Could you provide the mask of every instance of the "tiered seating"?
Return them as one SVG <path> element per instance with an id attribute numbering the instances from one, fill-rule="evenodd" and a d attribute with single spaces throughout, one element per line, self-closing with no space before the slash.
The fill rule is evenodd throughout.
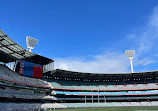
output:
<path id="1" fill-rule="evenodd" d="M 60 82 L 63 86 L 65 88 L 72 88 L 70 89 L 74 88 L 72 87 L 70 83 L 69 85 L 69 82 L 64 80 L 60 80 Z"/>
<path id="2" fill-rule="evenodd" d="M 83 89 L 90 89 L 90 88 L 87 83 L 86 85 L 86 82 L 80 81 L 74 81 L 80 86 L 76 86 L 77 89 L 80 89 L 78 88 Z"/>
<path id="3" fill-rule="evenodd" d="M 55 88 L 59 88 L 70 89 L 75 90 L 73 89 L 78 90 L 83 89 L 83 90 L 87 89 L 85 90 L 135 90 L 139 89 L 137 90 L 143 89 L 141 90 L 146 89 L 156 89 L 158 88 L 158 84 L 157 86 L 156 83 L 140 84 L 133 84 L 135 83 L 131 84 L 133 83 L 127 84 L 129 83 L 124 84 L 123 82 L 121 83 L 116 83 L 116 84 L 108 82 L 97 82 L 81 81 L 74 81 L 68 80 L 70 81 L 62 80 L 57 80 L 49 79 L 51 80 L 47 80 L 51 82 L 53 87 Z"/>
<path id="4" fill-rule="evenodd" d="M 67 106 L 62 105 L 55 103 L 43 103 L 45 104 L 39 103 L 0 103 L 0 107 L 1 105 L 0 110 L 3 111 L 30 111 L 41 110 L 56 109 L 66 108 Z"/>
<path id="5" fill-rule="evenodd" d="M 39 79 L 26 77 L 24 76 L 20 76 L 18 73 L 14 72 L 7 67 L 7 66 L 0 64 L 0 80 L 9 81 L 7 82 L 12 82 L 20 84 L 31 85 L 39 87 L 39 86 L 42 87 L 49 87 L 46 81 L 41 80 Z"/>
<path id="6" fill-rule="evenodd" d="M 52 86 L 58 88 L 63 88 L 63 86 L 61 86 L 58 82 L 53 80 L 49 80 L 50 83 L 51 81 Z"/>
<path id="7" fill-rule="evenodd" d="M 138 102 L 131 102 L 131 105 L 134 106 L 140 106 L 142 105 Z"/>
<path id="8" fill-rule="evenodd" d="M 136 89 L 144 89 L 148 87 L 143 84 L 137 84 L 136 87 Z"/>
<path id="9" fill-rule="evenodd" d="M 23 93 L 23 92 L 32 94 L 33 92 L 33 90 L 24 89 L 20 89 L 19 93 L 20 92 Z"/>
<path id="10" fill-rule="evenodd" d="M 158 102 L 153 101 L 149 103 L 152 105 L 150 106 L 158 106 Z"/>
<path id="11" fill-rule="evenodd" d="M 130 84 L 126 85 L 126 88 L 129 89 L 136 89 L 136 85 L 135 87 L 133 84 Z"/>
<path id="12" fill-rule="evenodd" d="M 42 104 L 40 107 L 40 109 L 46 110 L 51 109 L 58 109 L 67 108 L 67 106 L 56 103 L 44 103 L 46 104 Z"/>
<path id="13" fill-rule="evenodd" d="M 109 95 L 107 96 L 112 95 L 145 95 L 154 94 L 158 94 L 158 90 L 150 90 L 152 91 L 148 90 L 150 91 L 135 91 L 121 92 L 74 92 L 60 91 L 53 91 L 57 94 L 61 94 L 70 95 Z"/>
<path id="14" fill-rule="evenodd" d="M 151 83 L 147 84 L 147 87 L 150 88 L 158 88 L 158 86 L 157 85 L 153 83 Z"/>
<path id="15" fill-rule="evenodd" d="M 148 102 L 118 102 L 120 103 L 116 102 L 109 102 L 103 103 L 105 102 L 101 103 L 59 103 L 66 106 L 69 108 L 74 108 L 89 107 L 123 107 L 121 106 L 125 107 L 124 106 L 130 107 L 128 106 L 158 106 L 158 102 L 157 101 L 155 102 L 150 102 L 152 103 Z"/>
<path id="16" fill-rule="evenodd" d="M 44 99 L 55 100 L 56 98 L 52 96 L 46 96 L 46 94 L 42 93 L 43 94 L 35 93 L 33 91 L 26 89 L 15 90 L 10 88 L 6 88 L 5 90 L 0 90 L 0 97 L 14 98 L 12 97 L 16 98 L 29 99 Z"/>
<path id="17" fill-rule="evenodd" d="M 140 104 L 143 106 L 151 106 L 150 102 L 141 102 Z M 158 101 L 157 104 L 158 106 Z"/>
<path id="18" fill-rule="evenodd" d="M 116 88 L 119 89 L 126 89 L 128 88 L 124 85 L 117 85 Z"/>
<path id="19" fill-rule="evenodd" d="M 8 87 L 7 86 L 5 90 L 1 90 L 3 91 L 14 92 L 20 93 L 19 92 L 21 91 L 13 89 Z"/>
<path id="20" fill-rule="evenodd" d="M 32 104 L 26 103 L 0 103 L 0 107 L 1 105 L 0 110 L 3 111 L 12 111 L 15 110 L 13 111 L 18 110 L 20 111 L 21 110 L 39 110 L 41 105 L 40 103 L 30 103 Z"/>
<path id="21" fill-rule="evenodd" d="M 119 103 L 123 106 L 132 106 L 130 102 L 121 102 Z"/>
<path id="22" fill-rule="evenodd" d="M 138 99 L 136 100 L 141 99 L 158 99 L 158 96 L 151 96 L 147 97 L 149 96 L 139 97 L 123 97 L 119 96 L 121 97 L 105 97 L 105 98 L 103 97 L 99 97 L 99 100 L 133 100 Z M 83 98 L 59 98 L 62 100 L 85 100 L 85 97 L 81 97 Z M 98 100 L 98 97 L 93 97 L 93 100 Z M 86 100 L 92 100 L 92 96 L 91 98 L 86 98 Z M 57 99 L 59 99 L 58 97 Z"/>
<path id="23" fill-rule="evenodd" d="M 82 85 L 84 86 L 79 86 L 83 83 L 81 82 L 80 84 L 75 82 L 76 81 L 72 82 L 71 81 L 71 85 L 73 89 L 83 89 L 87 88 L 85 89 L 89 88 L 86 86 L 84 87 L 85 84 Z"/>
<path id="24" fill-rule="evenodd" d="M 103 90 L 107 89 L 107 85 L 106 87 L 105 84 L 102 82 L 98 82 L 97 84 L 100 90 Z"/>
<path id="25" fill-rule="evenodd" d="M 110 90 L 116 90 L 118 88 L 112 85 L 108 85 L 107 88 Z"/>
<path id="26" fill-rule="evenodd" d="M 88 85 L 90 89 L 94 89 L 99 90 L 99 89 L 95 83 L 93 82 L 86 82 Z"/>

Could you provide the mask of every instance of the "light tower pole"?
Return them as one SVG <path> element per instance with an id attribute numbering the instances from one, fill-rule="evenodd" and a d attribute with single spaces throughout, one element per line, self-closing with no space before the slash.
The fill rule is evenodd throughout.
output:
<path id="1" fill-rule="evenodd" d="M 26 39 L 27 47 L 31 53 L 32 51 L 32 49 L 34 49 L 38 42 L 38 39 L 36 39 L 32 37 L 27 36 Z"/>
<path id="2" fill-rule="evenodd" d="M 129 60 L 130 60 L 131 68 L 132 74 L 134 72 L 133 69 L 133 65 L 132 61 L 134 57 L 135 53 L 135 50 L 126 50 L 125 52 Z"/>

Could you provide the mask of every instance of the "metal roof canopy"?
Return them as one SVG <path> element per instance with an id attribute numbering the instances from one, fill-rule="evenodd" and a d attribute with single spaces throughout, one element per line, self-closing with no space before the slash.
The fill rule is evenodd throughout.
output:
<path id="1" fill-rule="evenodd" d="M 0 29 L 0 50 L 1 54 L 0 57 L 4 58 L 2 59 L 4 60 L 0 59 L 2 61 L 0 62 L 5 62 L 5 63 L 9 62 L 13 62 L 13 61 L 22 59 L 33 56 L 35 54 L 31 53 L 15 42 L 9 37 Z"/>
<path id="2" fill-rule="evenodd" d="M 85 79 L 85 78 L 88 79 L 111 79 L 109 78 L 113 79 L 117 79 L 121 78 L 123 79 L 127 79 L 133 77 L 131 78 L 136 78 L 151 77 L 158 77 L 158 71 L 143 72 L 133 73 L 111 73 L 107 74 L 109 73 L 104 74 L 91 73 L 77 72 L 64 70 L 58 69 L 56 69 L 56 70 L 48 72 L 44 75 L 52 77 L 66 78 L 64 77 L 71 78 L 78 78 L 82 79 L 80 78 Z"/>
<path id="3" fill-rule="evenodd" d="M 54 62 L 54 60 L 48 58 L 35 54 L 35 55 L 24 59 L 27 61 L 29 61 L 33 63 L 44 65 Z"/>
<path id="4" fill-rule="evenodd" d="M 0 29 L 0 62 L 9 63 L 7 62 L 12 62 L 16 60 L 20 60 L 22 59 L 35 63 L 43 65 L 48 64 L 52 62 L 54 62 L 54 61 L 45 57 L 32 53 L 25 49 L 21 46 L 15 42 L 9 37 Z"/>

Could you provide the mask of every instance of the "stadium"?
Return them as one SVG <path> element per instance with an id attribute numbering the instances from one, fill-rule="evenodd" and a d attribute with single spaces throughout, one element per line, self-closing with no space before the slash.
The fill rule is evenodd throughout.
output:
<path id="1" fill-rule="evenodd" d="M 23 111 L 40 110 L 68 109 L 92 108 L 90 110 L 97 108 L 102 108 L 106 109 L 111 108 L 134 107 L 154 107 L 158 106 L 158 71 L 144 72 L 134 73 L 98 74 L 100 73 L 77 72 L 65 70 L 58 69 L 54 69 L 54 60 L 31 52 L 25 49 L 14 41 L 0 29 L 0 91 L 0 110 L 5 111 L 18 111 L 25 110 Z M 37 44 L 37 41 L 31 38 L 30 40 L 34 40 L 32 44 Z"/>

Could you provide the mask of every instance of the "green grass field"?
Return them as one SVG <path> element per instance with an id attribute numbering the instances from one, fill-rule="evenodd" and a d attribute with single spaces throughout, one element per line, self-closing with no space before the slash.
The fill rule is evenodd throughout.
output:
<path id="1" fill-rule="evenodd" d="M 54 111 L 158 111 L 158 107 L 123 107 L 121 108 L 92 108 L 78 109 L 67 109 L 55 110 L 51 110 Z"/>

